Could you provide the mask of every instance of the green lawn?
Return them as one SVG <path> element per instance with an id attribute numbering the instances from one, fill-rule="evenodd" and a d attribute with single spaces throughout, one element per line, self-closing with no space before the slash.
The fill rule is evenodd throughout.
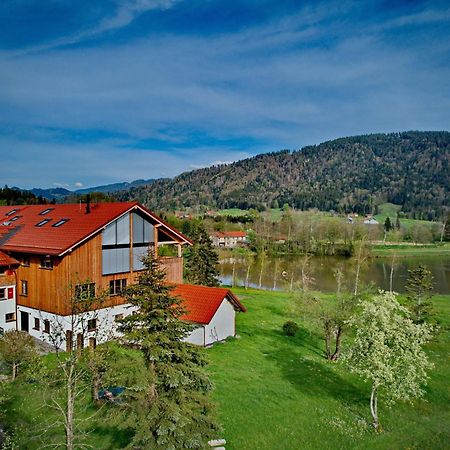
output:
<path id="1" fill-rule="evenodd" d="M 322 342 L 318 337 L 304 329 L 294 338 L 285 337 L 279 330 L 287 317 L 289 294 L 254 290 L 234 289 L 248 308 L 248 313 L 239 315 L 237 323 L 240 338 L 210 349 L 212 375 L 216 385 L 215 398 L 219 406 L 221 420 L 225 428 L 224 436 L 228 441 L 227 450 L 262 449 L 391 449 L 446 449 L 450 438 L 449 382 L 450 366 L 448 357 L 450 304 L 450 296 L 435 297 L 435 304 L 443 323 L 441 332 L 428 351 L 436 365 L 424 400 L 418 401 L 415 406 L 399 404 L 388 410 L 381 402 L 380 412 L 385 432 L 379 436 L 370 429 L 370 413 L 368 407 L 369 388 L 338 364 L 327 362 L 322 355 Z"/>
<path id="2" fill-rule="evenodd" d="M 450 441 L 450 392 L 449 385 L 450 363 L 448 351 L 450 342 L 450 296 L 438 296 L 433 300 L 441 325 L 441 332 L 428 347 L 428 352 L 435 364 L 425 398 L 414 405 L 397 404 L 391 409 L 387 409 L 380 398 L 380 416 L 385 433 L 378 435 L 371 430 L 368 403 L 369 387 L 350 374 L 339 364 L 326 362 L 322 354 L 322 340 L 314 333 L 312 325 L 291 314 L 289 293 L 285 293 L 237 288 L 233 290 L 248 308 L 248 312 L 237 316 L 237 330 L 239 337 L 205 350 L 211 361 L 208 369 L 215 384 L 214 399 L 217 403 L 220 420 L 224 427 L 223 437 L 227 439 L 226 450 L 364 449 L 445 449 Z M 20 444 L 19 449 L 38 449 L 40 445 L 28 437 L 36 434 L 45 419 L 51 419 L 51 411 L 42 403 L 40 386 L 22 381 L 13 386 L 13 401 L 6 406 L 8 423 L 21 427 L 26 438 Z M 119 449 L 125 446 L 130 434 L 113 425 L 108 418 L 105 409 L 99 413 L 90 427 L 89 442 L 97 449 Z M 116 360 L 121 364 L 126 363 L 132 368 L 141 364 L 139 353 L 119 348 Z M 295 338 L 287 337 L 281 333 L 281 325 L 291 317 L 301 323 L 301 330 Z M 95 410 L 89 406 L 82 414 L 86 416 Z"/>
<path id="3" fill-rule="evenodd" d="M 401 208 L 401 206 L 390 203 L 386 203 L 379 205 L 379 213 L 375 217 L 380 224 L 384 224 L 386 217 L 390 217 L 391 222 L 394 226 L 395 224 L 397 213 Z M 441 225 L 441 223 L 430 221 L 424 220 L 420 220 L 404 218 L 400 218 L 400 223 L 403 228 L 408 229 L 414 225 L 424 225 L 428 227 L 433 227 Z"/>

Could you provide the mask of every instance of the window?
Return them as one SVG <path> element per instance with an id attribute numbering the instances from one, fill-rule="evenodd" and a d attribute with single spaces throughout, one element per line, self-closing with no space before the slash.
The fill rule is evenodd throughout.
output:
<path id="1" fill-rule="evenodd" d="M 47 209 L 46 209 L 40 212 L 39 215 L 45 215 L 52 211 L 55 208 L 49 208 Z"/>
<path id="2" fill-rule="evenodd" d="M 5 322 L 12 322 L 16 320 L 16 316 L 14 312 L 13 313 L 9 313 L 5 314 Z"/>
<path id="3" fill-rule="evenodd" d="M 123 314 L 118 314 L 114 316 L 114 321 L 117 322 L 118 322 L 123 319 Z"/>
<path id="4" fill-rule="evenodd" d="M 30 265 L 30 257 L 28 255 L 24 255 L 20 258 L 21 262 L 21 265 L 24 266 L 29 267 Z"/>
<path id="5" fill-rule="evenodd" d="M 59 227 L 65 223 L 69 221 L 69 219 L 61 219 L 59 220 L 51 226 L 54 227 Z"/>
<path id="6" fill-rule="evenodd" d="M 43 226 L 47 223 L 51 221 L 51 219 L 49 218 L 47 219 L 45 219 L 41 221 L 34 226 L 38 227 L 42 227 Z"/>
<path id="7" fill-rule="evenodd" d="M 132 257 L 133 261 L 133 270 L 140 270 L 144 269 L 142 261 L 142 257 L 148 254 L 149 247 L 154 240 L 154 233 L 152 224 L 147 221 L 142 217 L 136 213 L 133 213 L 133 253 Z"/>
<path id="8" fill-rule="evenodd" d="M 0 300 L 6 300 L 7 298 L 7 289 L 5 288 L 0 288 Z"/>
<path id="9" fill-rule="evenodd" d="M 95 331 L 97 328 L 97 319 L 89 319 L 88 322 L 88 331 Z"/>
<path id="10" fill-rule="evenodd" d="M 126 214 L 108 225 L 104 230 L 102 234 L 102 275 L 129 272 L 130 268 L 130 215 Z"/>
<path id="11" fill-rule="evenodd" d="M 40 329 L 40 319 L 38 318 L 34 318 L 34 325 L 33 329 L 39 331 Z"/>
<path id="12" fill-rule="evenodd" d="M 49 335 L 50 331 L 50 321 L 47 319 L 46 319 L 42 322 L 44 322 L 44 327 L 43 331 L 44 333 L 48 333 Z"/>
<path id="13" fill-rule="evenodd" d="M 8 216 L 8 217 L 16 213 L 17 211 L 18 213 L 18 209 L 14 209 L 12 210 L 7 213 L 6 212 L 6 216 Z"/>
<path id="14" fill-rule="evenodd" d="M 6 270 L 6 268 L 4 267 L 0 267 L 0 276 L 5 274 Z"/>
<path id="15" fill-rule="evenodd" d="M 78 299 L 83 299 L 95 297 L 95 283 L 87 283 L 83 284 L 77 285 L 75 287 L 75 298 Z"/>
<path id="16" fill-rule="evenodd" d="M 0 288 L 0 300 L 14 299 L 14 289 L 13 287 L 10 287 L 6 288 Z"/>
<path id="17" fill-rule="evenodd" d="M 9 222 L 14 222 L 18 220 L 21 216 L 16 216 L 10 219 L 9 218 Z"/>
<path id="18" fill-rule="evenodd" d="M 111 280 L 110 283 L 109 291 L 110 295 L 119 295 L 122 291 L 127 285 L 127 280 L 125 279 L 119 279 L 115 280 Z"/>
<path id="19" fill-rule="evenodd" d="M 47 256 L 45 257 L 41 257 L 40 267 L 46 269 L 53 269 L 53 261 L 51 257 Z"/>
<path id="20" fill-rule="evenodd" d="M 21 295 L 26 296 L 28 295 L 28 281 L 24 280 L 22 280 L 21 283 Z"/>

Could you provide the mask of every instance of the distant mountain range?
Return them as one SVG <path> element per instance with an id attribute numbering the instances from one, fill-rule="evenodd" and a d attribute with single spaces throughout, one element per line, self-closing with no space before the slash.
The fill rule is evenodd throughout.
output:
<path id="1" fill-rule="evenodd" d="M 153 209 L 184 209 L 190 207 L 260 209 L 282 206 L 286 203 L 298 209 L 316 208 L 327 211 L 369 213 L 375 210 L 377 204 L 389 202 L 401 205 L 404 211 L 419 218 L 434 219 L 441 218 L 450 208 L 450 132 L 422 132 L 412 131 L 399 133 L 365 135 L 342 138 L 303 148 L 293 152 L 287 150 L 273 153 L 262 154 L 230 164 L 214 166 L 184 173 L 172 179 L 159 179 L 150 184 L 117 191 L 114 196 L 120 200 L 136 199 Z"/>
<path id="2" fill-rule="evenodd" d="M 74 201 L 74 196 L 94 192 L 108 193 L 118 200 L 137 200 L 154 210 L 171 210 L 202 207 L 211 209 L 238 208 L 247 209 L 254 208 L 258 209 L 282 207 L 286 203 L 297 209 L 315 208 L 326 211 L 369 213 L 374 211 L 378 204 L 389 202 L 401 205 L 403 211 L 418 218 L 440 219 L 450 211 L 450 132 L 410 132 L 362 135 L 342 138 L 303 148 L 297 151 L 287 150 L 263 154 L 233 163 L 214 166 L 183 173 L 171 179 L 142 180 L 98 186 L 71 191 L 62 188 L 30 190 L 38 197 L 60 201 Z M 5 202 L 18 193 L 4 192 Z M 27 203 L 37 200 L 24 199 Z"/>
<path id="3" fill-rule="evenodd" d="M 111 193 L 136 187 L 152 183 L 155 180 L 151 179 L 146 180 L 141 179 L 130 182 L 124 182 L 79 189 L 72 191 L 61 187 L 44 189 L 39 188 L 35 188 L 28 190 L 37 197 L 42 197 L 48 200 L 54 199 L 58 201 L 64 200 L 67 197 L 75 195 L 81 195 L 94 192 Z"/>

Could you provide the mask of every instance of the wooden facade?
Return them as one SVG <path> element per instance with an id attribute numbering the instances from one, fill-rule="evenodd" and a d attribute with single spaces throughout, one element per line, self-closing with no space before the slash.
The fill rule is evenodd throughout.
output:
<path id="1" fill-rule="evenodd" d="M 95 292 L 98 297 L 103 293 L 105 298 L 100 307 L 110 307 L 125 304 L 124 299 L 119 295 L 109 295 L 110 280 L 126 280 L 126 286 L 134 284 L 139 271 L 133 271 L 132 257 L 133 239 L 130 243 L 130 270 L 126 272 L 103 275 L 102 238 L 103 228 L 89 238 L 61 256 L 37 255 L 14 252 L 15 258 L 23 262 L 15 271 L 17 291 L 17 305 L 64 316 L 71 313 L 71 300 L 75 294 L 76 286 L 88 283 L 95 283 Z M 155 223 L 153 227 L 153 241 L 149 245 L 157 256 L 158 246 L 169 244 L 178 246 L 178 257 L 161 257 L 160 260 L 166 271 L 168 282 L 177 283 L 183 283 L 183 259 L 181 255 L 181 246 L 186 243 L 172 232 L 170 228 L 162 227 Z M 130 225 L 130 235 L 132 235 L 132 219 Z"/>

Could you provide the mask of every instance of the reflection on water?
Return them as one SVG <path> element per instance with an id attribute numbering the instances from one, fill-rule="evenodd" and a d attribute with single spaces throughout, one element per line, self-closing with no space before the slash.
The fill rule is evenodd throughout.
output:
<path id="1" fill-rule="evenodd" d="M 294 256 L 284 256 L 286 257 L 268 258 L 262 260 L 258 258 L 227 258 L 220 261 L 221 282 L 231 286 L 234 272 L 234 286 L 245 286 L 247 278 L 249 287 L 260 287 L 264 289 L 272 289 L 289 290 L 291 285 L 299 282 L 301 278 L 301 264 L 302 257 Z M 431 256 L 429 257 L 399 258 L 395 263 L 393 277 L 393 290 L 402 293 L 404 291 L 408 270 L 414 269 L 423 264 L 431 271 L 434 278 L 435 292 L 441 294 L 450 294 L 450 256 Z M 343 270 L 345 282 L 349 288 L 354 284 L 356 260 L 350 258 L 328 257 L 313 257 L 310 262 L 311 274 L 314 279 L 313 289 L 325 292 L 333 292 L 337 289 L 333 270 L 339 269 Z M 373 258 L 368 260 L 362 270 L 361 279 L 364 284 L 372 283 L 382 289 L 389 290 L 391 263 L 391 258 Z"/>

